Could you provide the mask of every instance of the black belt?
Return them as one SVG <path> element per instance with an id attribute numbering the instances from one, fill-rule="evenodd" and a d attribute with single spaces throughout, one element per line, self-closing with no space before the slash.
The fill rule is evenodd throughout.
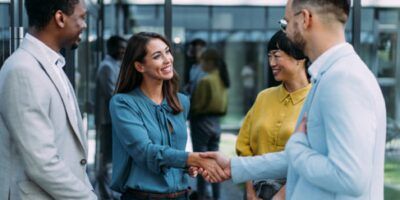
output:
<path id="1" fill-rule="evenodd" d="M 171 198 L 173 199 L 174 198 L 182 197 L 189 194 L 189 189 L 184 190 L 176 192 L 170 193 L 155 193 L 139 190 L 129 189 L 125 192 L 128 194 L 139 197 L 144 198 L 156 199 Z"/>

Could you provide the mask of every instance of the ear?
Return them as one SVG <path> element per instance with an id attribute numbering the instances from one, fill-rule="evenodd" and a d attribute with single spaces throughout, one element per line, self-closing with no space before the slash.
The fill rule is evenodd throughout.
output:
<path id="1" fill-rule="evenodd" d="M 143 67 L 142 63 L 136 61 L 135 63 L 134 61 L 134 66 L 137 71 L 143 73 L 144 71 L 144 65 Z"/>
<path id="2" fill-rule="evenodd" d="M 306 29 L 310 27 L 312 23 L 312 14 L 309 10 L 305 9 L 302 10 L 303 20 L 303 25 L 304 29 Z"/>
<path id="3" fill-rule="evenodd" d="M 56 24 L 57 24 L 58 27 L 63 28 L 65 27 L 65 17 L 64 13 L 60 10 L 57 10 L 54 15 L 54 19 Z"/>

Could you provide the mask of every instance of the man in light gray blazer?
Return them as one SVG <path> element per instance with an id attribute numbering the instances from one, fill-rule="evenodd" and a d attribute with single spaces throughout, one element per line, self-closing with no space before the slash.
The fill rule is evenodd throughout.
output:
<path id="1" fill-rule="evenodd" d="M 62 69 L 66 61 L 59 52 L 61 48 L 76 48 L 80 39 L 79 35 L 86 27 L 85 19 L 86 9 L 83 0 L 72 1 L 62 0 L 27 0 L 25 4 L 29 21 L 29 31 L 26 35 L 21 45 L 6 61 L 0 71 L 0 199 L 8 200 L 33 199 L 37 200 L 56 199 L 97 199 L 86 174 L 87 154 L 87 138 L 82 127 L 82 121 L 73 88 Z"/>
<path id="2" fill-rule="evenodd" d="M 281 21 L 282 27 L 286 32 L 289 39 L 302 50 L 313 62 L 309 69 L 313 85 L 302 110 L 296 130 L 289 140 L 283 152 L 267 154 L 260 156 L 252 157 L 234 158 L 230 161 L 218 154 L 202 155 L 216 158 L 229 174 L 230 171 L 234 183 L 265 178 L 282 178 L 287 176 L 286 199 L 293 200 L 326 200 L 335 199 L 348 200 L 383 199 L 384 158 L 386 130 L 386 110 L 383 96 L 377 81 L 371 72 L 356 53 L 351 45 L 345 42 L 345 23 L 349 17 L 350 0 L 289 0 L 286 7 L 285 18 Z M 276 199 L 284 199 L 283 195 L 277 195 Z"/>

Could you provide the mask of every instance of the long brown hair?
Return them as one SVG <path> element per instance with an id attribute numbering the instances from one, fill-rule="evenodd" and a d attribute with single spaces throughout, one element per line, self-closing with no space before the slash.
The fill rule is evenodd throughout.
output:
<path id="1" fill-rule="evenodd" d="M 134 66 L 134 63 L 137 62 L 143 63 L 145 57 L 147 53 L 147 45 L 151 39 L 161 39 L 171 50 L 171 46 L 166 38 L 159 34 L 151 32 L 139 32 L 141 33 L 134 34 L 128 41 L 127 47 L 122 61 L 121 67 L 117 84 L 115 94 L 120 93 L 127 93 L 131 91 L 140 85 L 143 79 L 142 73 L 138 72 Z M 183 111 L 182 106 L 177 96 L 179 89 L 179 84 L 178 86 L 179 78 L 177 73 L 174 68 L 172 79 L 163 81 L 162 91 L 165 98 L 166 97 L 168 105 L 172 108 L 174 114 L 177 114 Z"/>

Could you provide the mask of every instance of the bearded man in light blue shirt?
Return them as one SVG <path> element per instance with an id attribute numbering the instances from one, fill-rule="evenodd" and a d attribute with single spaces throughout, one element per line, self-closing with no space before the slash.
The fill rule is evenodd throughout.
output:
<path id="1" fill-rule="evenodd" d="M 383 96 L 376 79 L 368 68 L 356 53 L 351 45 L 345 42 L 345 24 L 349 16 L 350 0 L 288 0 L 286 8 L 285 17 L 281 22 L 282 27 L 290 40 L 303 50 L 313 63 L 309 69 L 313 86 L 307 98 L 299 118 L 297 127 L 287 144 L 283 152 L 267 154 L 254 157 L 237 157 L 229 160 L 216 153 L 209 153 L 202 156 L 215 158 L 226 171 L 231 173 L 232 179 L 236 183 L 265 178 L 282 178 L 287 177 L 286 194 L 286 199 L 322 199 L 327 200 L 331 199 L 352 200 L 371 199 L 378 200 L 383 199 L 384 158 L 386 129 L 386 110 Z"/>

